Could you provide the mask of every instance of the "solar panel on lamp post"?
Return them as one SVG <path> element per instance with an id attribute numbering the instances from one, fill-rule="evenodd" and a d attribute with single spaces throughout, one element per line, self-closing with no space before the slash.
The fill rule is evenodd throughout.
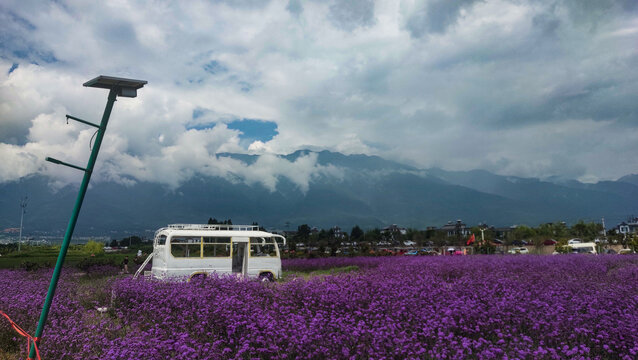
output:
<path id="1" fill-rule="evenodd" d="M 37 342 L 41 336 L 47 319 L 52 300 L 54 296 L 61 270 L 77 220 L 97 157 L 113 106 L 118 96 L 123 97 L 129 97 L 133 98 L 137 96 L 137 90 L 143 87 L 148 81 L 122 78 L 101 75 L 84 83 L 83 86 L 88 87 L 100 88 L 109 90 L 108 98 L 101 122 L 99 125 L 68 115 L 66 120 L 71 119 L 98 128 L 97 132 L 92 150 L 86 168 L 79 167 L 47 156 L 46 160 L 56 164 L 64 165 L 84 172 L 84 176 L 76 199 L 75 205 L 70 218 L 57 260 L 35 334 L 34 339 L 30 346 L 28 360 L 34 359 L 38 355 Z"/>

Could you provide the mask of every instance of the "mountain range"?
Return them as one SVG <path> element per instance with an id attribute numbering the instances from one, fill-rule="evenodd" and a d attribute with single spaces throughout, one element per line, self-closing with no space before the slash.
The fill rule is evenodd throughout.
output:
<path id="1" fill-rule="evenodd" d="M 627 175 L 615 181 L 603 181 L 593 184 L 583 183 L 573 180 L 527 178 L 497 175 L 484 170 L 448 171 L 436 168 L 420 169 L 378 157 L 363 155 L 346 155 L 336 152 L 316 151 L 317 164 L 339 170 L 340 176 L 320 175 L 312 177 L 307 189 L 302 189 L 285 177 L 280 177 L 274 190 L 259 184 L 249 184 L 220 177 L 195 176 L 174 189 L 158 183 L 142 182 L 126 185 L 113 182 L 92 182 L 86 196 L 76 229 L 75 235 L 104 235 L 117 236 L 151 231 L 170 223 L 204 223 L 211 217 L 222 220 L 231 219 L 236 224 L 259 223 L 267 228 L 294 229 L 301 224 L 327 228 L 337 225 L 347 230 L 356 224 L 364 228 L 383 227 L 391 224 L 422 229 L 461 219 L 469 225 L 484 223 L 499 226 L 522 224 L 533 226 L 546 222 L 563 221 L 571 223 L 581 220 L 599 222 L 603 216 L 609 229 L 638 211 L 638 175 Z M 55 190 L 49 185 L 52 180 L 42 176 L 31 176 L 17 181 L 0 184 L 0 229 L 20 227 L 20 199 L 27 193 L 29 198 L 24 224 L 25 233 L 63 234 L 77 195 L 77 185 L 70 185 Z M 224 153 L 216 156 L 232 158 L 249 165 L 257 161 L 258 155 Z M 303 150 L 281 157 L 291 161 L 314 152 Z"/>

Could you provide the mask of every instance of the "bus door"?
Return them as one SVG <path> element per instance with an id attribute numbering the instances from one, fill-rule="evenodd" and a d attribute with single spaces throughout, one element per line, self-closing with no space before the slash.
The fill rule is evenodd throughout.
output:
<path id="1" fill-rule="evenodd" d="M 246 258 L 247 260 L 246 252 L 248 245 L 249 237 L 232 237 L 232 272 L 246 274 Z"/>

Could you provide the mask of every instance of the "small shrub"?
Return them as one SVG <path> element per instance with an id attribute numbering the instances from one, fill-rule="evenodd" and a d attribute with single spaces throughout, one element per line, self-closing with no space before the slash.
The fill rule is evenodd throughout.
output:
<path id="1" fill-rule="evenodd" d="M 76 267 L 82 270 L 87 271 L 92 268 L 96 267 L 107 266 L 118 267 L 114 258 L 94 257 L 86 257 L 76 264 Z"/>
<path id="2" fill-rule="evenodd" d="M 48 266 L 48 264 L 44 264 L 30 261 L 22 261 L 20 265 L 20 268 L 25 270 L 28 271 L 35 271 L 41 268 L 49 267 Z"/>
<path id="3" fill-rule="evenodd" d="M 101 243 L 97 242 L 93 240 L 89 240 L 84 246 L 83 248 L 83 252 L 87 254 L 91 254 L 98 255 L 105 253 L 103 248 L 105 246 Z"/>

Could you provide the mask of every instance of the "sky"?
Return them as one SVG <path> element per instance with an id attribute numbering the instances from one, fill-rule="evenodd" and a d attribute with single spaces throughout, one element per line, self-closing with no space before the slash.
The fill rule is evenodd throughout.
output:
<path id="1" fill-rule="evenodd" d="M 275 156 L 305 149 L 374 155 L 421 168 L 439 167 L 448 170 L 484 169 L 502 175 L 544 178 L 555 177 L 590 182 L 613 180 L 638 171 L 638 3 L 634 0 L 549 0 L 261 1 L 52 1 L 4 0 L 0 5 L 0 182 L 14 181 L 33 174 L 47 175 L 58 185 L 81 181 L 77 171 L 45 162 L 46 155 L 81 166 L 86 164 L 94 129 L 72 121 L 65 123 L 66 114 L 99 123 L 108 91 L 81 86 L 85 82 L 101 74 L 149 81 L 136 98 L 117 99 L 92 179 L 130 184 L 146 180 L 175 187 L 196 175 L 215 176 L 273 187 L 284 176 L 304 190 L 316 175 L 338 174 L 338 169 L 319 165 L 312 153 L 293 162 Z M 258 161 L 250 165 L 216 154 L 229 152 L 261 155 Z"/>

